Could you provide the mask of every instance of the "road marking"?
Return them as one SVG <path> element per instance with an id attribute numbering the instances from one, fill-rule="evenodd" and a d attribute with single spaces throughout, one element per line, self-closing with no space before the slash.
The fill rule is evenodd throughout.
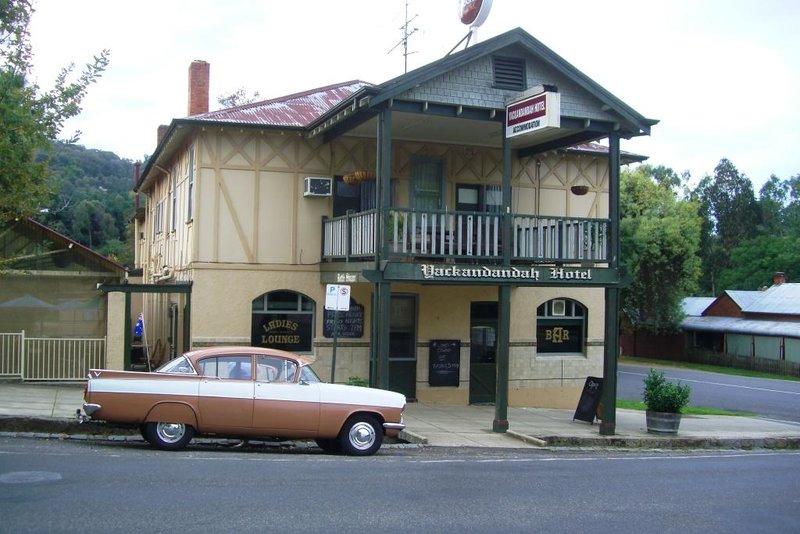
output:
<path id="1" fill-rule="evenodd" d="M 21 484 L 41 482 L 56 481 L 61 480 L 62 478 L 61 474 L 55 472 L 39 471 L 16 471 L 14 472 L 10 472 L 0 475 L 0 483 L 9 484 Z"/>
<path id="2" fill-rule="evenodd" d="M 632 457 L 628 456 L 612 457 L 581 457 L 561 458 L 557 457 L 537 458 L 504 458 L 482 459 L 467 458 L 457 459 L 423 460 L 410 460 L 415 463 L 435 464 L 458 463 L 509 463 L 558 462 L 580 462 L 613 461 L 643 461 L 672 460 L 745 458 L 775 456 L 800 456 L 800 452 L 770 452 L 752 453 L 745 452 L 741 453 L 703 454 L 694 455 L 646 456 Z"/>
<path id="3" fill-rule="evenodd" d="M 704 384 L 743 389 L 758 391 L 796 395 L 800 396 L 800 392 L 778 390 L 766 388 L 722 383 L 699 380 L 679 378 L 670 378 L 670 380 L 685 382 Z M 636 373 L 624 371 L 620 371 L 619 374 L 625 374 L 637 376 L 648 376 L 644 373 Z"/>

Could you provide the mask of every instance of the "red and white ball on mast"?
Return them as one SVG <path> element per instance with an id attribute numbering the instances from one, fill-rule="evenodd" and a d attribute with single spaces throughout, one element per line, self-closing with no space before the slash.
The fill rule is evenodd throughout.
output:
<path id="1" fill-rule="evenodd" d="M 477 30 L 486 20 L 491 9 L 492 4 L 492 0 L 458 0 L 458 15 L 461 22 L 471 28 L 467 38 L 467 44 L 469 44 L 470 37 L 474 36 L 475 42 L 477 42 Z"/>

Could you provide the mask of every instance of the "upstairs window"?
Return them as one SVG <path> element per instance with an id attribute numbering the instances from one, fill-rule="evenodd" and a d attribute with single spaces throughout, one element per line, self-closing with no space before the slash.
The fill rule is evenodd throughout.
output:
<path id="1" fill-rule="evenodd" d="M 502 211 L 502 189 L 500 185 L 470 184 L 457 184 L 456 189 L 456 211 L 480 212 L 499 213 Z"/>
<path id="2" fill-rule="evenodd" d="M 171 212 L 170 227 L 170 231 L 174 232 L 176 230 L 177 216 L 177 178 L 174 172 L 171 178 Z"/>
<path id="3" fill-rule="evenodd" d="M 525 63 L 523 58 L 493 56 L 492 60 L 493 66 L 493 84 L 495 88 L 522 91 L 526 89 Z"/>
<path id="4" fill-rule="evenodd" d="M 154 217 L 154 231 L 155 235 L 163 233 L 164 215 L 164 200 L 162 199 L 155 204 Z"/>
<path id="5" fill-rule="evenodd" d="M 188 195 L 186 221 L 188 222 L 192 220 L 193 214 L 193 201 L 194 179 L 194 146 L 190 146 L 188 152 L 188 166 L 187 189 Z"/>

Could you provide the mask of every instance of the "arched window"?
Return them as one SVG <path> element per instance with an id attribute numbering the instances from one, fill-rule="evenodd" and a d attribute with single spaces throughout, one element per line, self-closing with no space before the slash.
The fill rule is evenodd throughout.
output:
<path id="1" fill-rule="evenodd" d="M 586 340 L 586 309 L 580 302 L 565 298 L 556 298 L 548 301 L 540 305 L 537 310 L 537 354 L 583 354 Z"/>
<path id="2" fill-rule="evenodd" d="M 311 353 L 313 349 L 315 304 L 313 300 L 300 293 L 287 290 L 279 290 L 263 294 L 252 301 L 252 318 L 251 345 L 256 346 L 274 348 L 299 353 Z"/>

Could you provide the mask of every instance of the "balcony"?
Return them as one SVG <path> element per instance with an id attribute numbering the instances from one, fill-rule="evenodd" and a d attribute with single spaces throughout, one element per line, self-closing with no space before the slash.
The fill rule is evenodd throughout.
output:
<path id="1" fill-rule="evenodd" d="M 388 260 L 405 261 L 434 261 L 503 263 L 503 251 L 502 224 L 505 217 L 510 218 L 511 226 L 511 263 L 575 263 L 588 264 L 607 263 L 609 219 L 572 218 L 477 212 L 418 211 L 393 207 L 388 214 Z M 323 236 L 322 255 L 323 261 L 363 261 L 374 259 L 377 210 L 371 210 L 323 220 Z"/>

